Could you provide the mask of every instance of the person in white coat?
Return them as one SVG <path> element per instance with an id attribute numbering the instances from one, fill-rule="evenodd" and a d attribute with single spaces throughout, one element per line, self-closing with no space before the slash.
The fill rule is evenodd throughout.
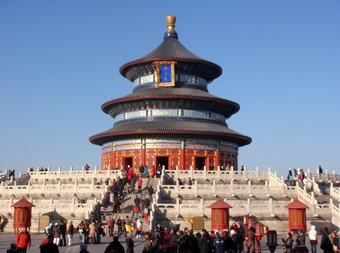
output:
<path id="1" fill-rule="evenodd" d="M 316 253 L 317 252 L 317 248 L 316 246 L 318 242 L 317 233 L 317 232 L 314 225 L 312 225 L 308 235 L 309 235 L 310 243 L 311 247 L 311 251 L 312 253 Z"/>

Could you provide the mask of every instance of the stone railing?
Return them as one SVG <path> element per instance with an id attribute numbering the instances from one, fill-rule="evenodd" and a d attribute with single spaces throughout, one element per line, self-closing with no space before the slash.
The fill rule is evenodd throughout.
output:
<path id="1" fill-rule="evenodd" d="M 62 199 L 50 198 L 40 199 L 36 199 L 28 198 L 27 200 L 33 204 L 32 211 L 32 215 L 38 215 L 38 216 L 54 211 L 65 216 L 76 217 L 74 218 L 82 219 L 87 218 L 89 213 L 93 208 L 98 201 L 96 198 L 92 199 L 88 199 L 82 203 L 76 198 L 72 197 L 73 198 Z M 1 199 L 1 213 L 10 216 L 14 215 L 14 207 L 10 207 L 19 200 L 13 198 L 9 199 Z"/>
<path id="2" fill-rule="evenodd" d="M 32 194 L 38 195 L 45 194 L 53 194 L 58 195 L 56 194 L 73 195 L 75 194 L 80 195 L 89 195 L 93 194 L 97 195 L 99 194 L 103 195 L 107 190 L 107 186 L 104 184 L 94 184 L 94 180 L 89 184 L 79 184 L 78 181 L 74 181 L 74 183 L 67 184 L 59 182 L 55 184 L 47 184 L 44 180 L 42 184 L 24 185 L 16 185 L 14 182 L 14 185 L 9 185 L 5 186 L 3 182 L 1 183 L 0 188 L 0 193 L 2 196 L 7 195 L 23 195 L 21 196 Z"/>
<path id="3" fill-rule="evenodd" d="M 268 167 L 268 171 L 260 171 L 258 166 L 255 171 L 247 171 L 247 168 L 243 171 L 223 170 L 218 170 L 220 169 L 214 170 L 181 170 L 177 169 L 169 170 L 162 170 L 162 178 L 166 174 L 174 180 L 177 181 L 177 179 L 186 179 L 190 178 L 196 180 L 220 180 L 218 179 L 227 180 L 239 180 L 243 181 L 252 180 L 268 180 L 268 174 L 272 173 Z"/>
<path id="4" fill-rule="evenodd" d="M 334 169 L 331 173 L 327 170 L 323 171 L 325 172 L 321 174 L 317 173 L 312 173 L 310 169 L 306 169 L 308 170 L 305 172 L 307 177 L 311 179 L 314 178 L 318 181 L 335 182 L 340 182 L 340 175 L 336 174 L 336 172 Z"/>
<path id="5" fill-rule="evenodd" d="M 333 183 L 331 183 L 330 186 L 330 196 L 331 196 L 335 199 L 339 201 L 340 201 L 340 189 L 338 187 L 334 187 Z"/>
<path id="6" fill-rule="evenodd" d="M 153 212 L 163 215 L 175 217 L 183 217 L 188 218 L 194 216 L 210 216 L 211 212 L 211 208 L 208 207 L 216 200 L 209 200 L 199 199 L 199 202 L 194 203 L 190 203 L 180 204 L 180 200 L 178 199 L 175 204 L 157 204 L 153 205 Z M 286 203 L 280 202 L 273 204 L 272 199 L 264 200 L 262 201 L 249 199 L 244 203 L 233 203 L 231 208 L 229 210 L 231 216 L 235 216 L 263 214 L 269 214 L 269 216 L 274 217 L 277 215 L 286 215 L 287 213 Z M 224 199 L 225 203 L 229 200 Z"/>
<path id="7" fill-rule="evenodd" d="M 315 198 L 313 191 L 319 192 L 320 190 L 315 180 L 324 180 L 335 179 L 339 178 L 334 173 L 331 177 L 327 172 L 316 178 L 314 174 L 310 173 L 306 175 L 312 176 L 309 180 L 308 187 L 311 187 L 308 192 L 307 185 L 301 188 L 297 181 L 295 186 L 286 186 L 283 176 L 281 179 L 268 168 L 268 172 L 262 173 L 258 171 L 250 172 L 246 170 L 242 171 L 195 171 L 163 170 L 162 176 L 155 195 L 155 209 L 159 211 L 176 215 L 186 215 L 195 210 L 203 215 L 206 211 L 201 201 L 204 201 L 204 196 L 217 197 L 221 196 L 226 197 L 234 197 L 241 192 L 243 197 L 262 196 L 279 196 L 297 198 L 307 204 L 311 208 L 307 211 L 314 216 L 324 215 L 329 216 L 329 209 L 332 209 L 332 213 L 340 218 L 339 208 L 335 207 L 332 200 L 328 203 L 319 204 Z M 257 201 L 252 202 L 249 198 L 247 204 L 242 203 L 237 206 L 237 210 L 241 212 L 248 213 L 264 210 L 268 210 L 272 216 L 281 211 L 286 214 L 286 210 L 280 202 L 273 203 L 272 199 L 268 199 L 268 203 L 261 204 Z M 234 184 L 234 180 L 247 180 L 252 179 L 265 180 L 263 184 L 252 184 L 250 180 L 245 184 Z M 194 179 L 194 185 L 179 185 L 176 179 L 181 178 L 190 178 Z M 161 198 L 163 194 L 169 196 L 173 199 L 176 199 L 176 204 L 166 203 L 161 203 Z M 191 197 L 193 199 L 198 198 L 193 204 L 180 204 L 182 196 Z M 166 176 L 175 179 L 176 185 L 165 185 L 160 183 L 165 181 Z M 340 199 L 340 191 L 331 186 L 331 195 L 337 199 Z M 219 183 L 214 179 L 231 180 L 229 184 L 223 184 Z M 212 184 L 197 184 L 197 180 L 209 181 Z"/>
<path id="8" fill-rule="evenodd" d="M 119 170 L 115 169 L 116 170 L 101 170 L 96 167 L 92 170 L 86 170 L 84 167 L 80 170 L 73 170 L 72 166 L 68 171 L 63 171 L 60 167 L 55 171 L 51 171 L 50 168 L 47 168 L 47 171 L 33 171 L 29 170 L 29 173 L 31 177 L 31 179 L 55 179 L 57 178 L 62 179 L 66 179 L 79 180 L 83 178 L 95 178 L 98 180 L 102 180 L 100 179 L 106 180 L 107 178 L 114 179 L 112 178 L 117 178 L 119 174 Z"/>
<path id="9" fill-rule="evenodd" d="M 0 172 L 0 182 L 7 180 L 8 180 L 8 172 L 6 169 L 5 172 Z"/>
<path id="10" fill-rule="evenodd" d="M 210 196 L 230 196 L 228 197 L 243 196 L 249 197 L 256 196 L 261 196 L 265 197 L 274 196 L 285 196 L 287 192 L 296 193 L 296 187 L 288 187 L 284 185 L 276 186 L 270 186 L 266 180 L 263 184 L 253 184 L 252 181 L 249 181 L 245 184 L 238 184 L 233 181 L 227 184 L 218 182 L 214 180 L 209 184 L 197 184 L 197 180 L 193 185 L 186 185 L 188 184 L 180 185 L 158 185 L 157 193 L 174 197 L 181 195 L 185 196 L 190 195 L 196 197 L 201 195 Z M 160 196 L 158 194 L 156 201 L 158 200 Z"/>

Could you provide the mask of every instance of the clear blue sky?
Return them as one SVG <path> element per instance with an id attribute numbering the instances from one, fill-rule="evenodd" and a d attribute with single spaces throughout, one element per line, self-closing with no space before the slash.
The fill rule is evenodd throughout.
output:
<path id="1" fill-rule="evenodd" d="M 289 167 L 315 170 L 320 164 L 325 169 L 340 171 L 340 17 L 340 1 L 294 1 L 254 1 L 232 1 L 226 0 L 204 1 L 162 1 L 158 0 L 138 1 L 88 1 L 84 0 L 62 1 L 31 1 L 1 0 L 0 8 L 0 170 L 13 169 L 27 171 L 28 167 L 49 166 L 55 171 L 59 165 L 65 170 L 72 166 L 77 170 L 87 163 L 92 167 L 101 165 L 101 147 L 89 143 L 89 137 L 110 128 L 114 122 L 112 118 L 101 111 L 101 105 L 105 102 L 131 93 L 133 85 L 119 74 L 119 69 L 123 64 L 147 54 L 161 43 L 166 29 L 165 17 L 170 14 L 177 17 L 176 28 L 180 42 L 195 54 L 223 67 L 223 75 L 209 85 L 209 93 L 240 103 L 241 110 L 227 121 L 230 128 L 251 137 L 253 141 L 250 145 L 240 148 L 238 163 L 253 171 L 257 165 L 263 171 L 269 166 L 281 176 L 286 176 Z"/>

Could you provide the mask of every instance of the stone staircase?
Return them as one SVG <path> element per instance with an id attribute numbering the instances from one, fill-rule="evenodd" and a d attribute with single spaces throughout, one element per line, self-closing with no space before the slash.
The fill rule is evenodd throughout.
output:
<path id="1" fill-rule="evenodd" d="M 277 229 L 280 233 L 288 230 L 288 212 L 285 207 L 294 199 L 298 199 L 310 207 L 306 211 L 308 224 L 315 224 L 331 223 L 336 230 L 335 224 L 340 224 L 340 212 L 339 208 L 340 194 L 340 176 L 333 174 L 327 174 L 311 178 L 313 187 L 306 189 L 296 184 L 288 185 L 269 169 L 263 172 L 258 170 L 238 172 L 226 171 L 194 171 L 164 170 L 161 178 L 144 178 L 141 196 L 143 199 L 147 193 L 147 187 L 152 185 L 155 191 L 150 214 L 151 224 L 143 224 L 144 230 L 149 230 L 159 223 L 165 226 L 173 224 L 184 226 L 190 226 L 184 218 L 202 217 L 206 228 L 210 227 L 211 212 L 210 205 L 220 198 L 232 206 L 229 211 L 231 221 L 240 220 L 246 215 L 251 215 L 271 229 Z M 20 177 L 16 180 L 1 183 L 0 192 L 1 196 L 0 203 L 1 208 L 0 213 L 9 216 L 11 222 L 14 210 L 10 206 L 24 196 L 35 205 L 32 211 L 32 230 L 38 230 L 39 219 L 41 215 L 48 214 L 52 220 L 56 217 L 72 220 L 76 223 L 82 219 L 87 219 L 95 204 L 103 199 L 108 190 L 108 186 L 104 183 L 106 178 L 114 178 L 118 175 L 116 171 L 75 171 L 71 169 L 65 172 L 59 169 L 57 171 L 31 172 Z M 118 215 L 107 212 L 108 215 L 127 217 L 132 215 L 133 200 L 136 194 L 127 194 L 121 206 L 121 211 Z M 188 185 L 189 177 L 193 180 L 193 185 Z M 180 178 L 182 183 L 178 183 Z"/>

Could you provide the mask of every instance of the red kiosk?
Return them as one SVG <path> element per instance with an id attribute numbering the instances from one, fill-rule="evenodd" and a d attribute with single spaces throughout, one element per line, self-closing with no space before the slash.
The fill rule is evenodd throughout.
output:
<path id="1" fill-rule="evenodd" d="M 211 229 L 214 230 L 219 230 L 221 231 L 229 228 L 229 208 L 233 208 L 229 204 L 225 202 L 220 198 L 219 199 L 208 207 L 212 209 L 211 212 Z"/>
<path id="2" fill-rule="evenodd" d="M 11 207 L 14 207 L 14 220 L 13 225 L 15 234 L 19 234 L 18 233 L 19 228 L 26 228 L 29 232 L 31 225 L 32 212 L 31 208 L 35 206 L 34 205 L 23 197 L 22 199 L 12 205 Z"/>
<path id="3" fill-rule="evenodd" d="M 290 231 L 295 230 L 300 230 L 306 231 L 306 209 L 309 208 L 309 207 L 297 199 L 296 199 L 286 206 L 287 209 L 288 207 L 288 211 L 289 227 Z"/>

